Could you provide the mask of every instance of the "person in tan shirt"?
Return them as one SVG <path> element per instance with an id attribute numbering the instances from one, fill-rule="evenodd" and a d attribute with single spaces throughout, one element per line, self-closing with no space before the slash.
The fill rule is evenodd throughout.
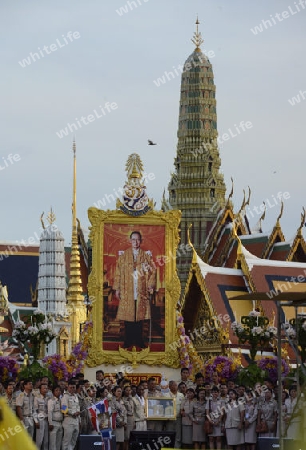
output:
<path id="1" fill-rule="evenodd" d="M 145 400 L 143 395 L 144 393 L 144 388 L 142 384 L 138 384 L 136 391 L 136 396 L 132 398 L 135 405 L 134 413 L 135 423 L 135 430 L 138 431 L 147 431 L 147 425 L 145 413 Z"/>
<path id="2" fill-rule="evenodd" d="M 53 397 L 48 400 L 48 419 L 50 435 L 49 436 L 49 446 L 50 450 L 61 450 L 61 446 L 63 434 L 63 427 L 62 425 L 64 416 L 61 410 L 61 403 L 60 399 L 61 393 L 61 387 L 57 385 L 52 388 Z"/>
<path id="3" fill-rule="evenodd" d="M 34 422 L 33 418 L 34 408 L 34 396 L 32 392 L 33 388 L 32 380 L 25 379 L 23 384 L 24 388 L 24 392 L 22 392 L 17 396 L 16 401 L 16 411 L 17 415 L 20 420 L 24 425 L 31 437 L 33 438 L 34 432 Z"/>
<path id="4" fill-rule="evenodd" d="M 48 390 L 48 385 L 45 383 L 41 383 L 39 389 L 39 393 L 34 399 L 34 414 L 33 416 L 35 424 L 36 430 L 36 444 L 39 449 L 44 450 L 48 450 L 49 446 L 48 444 L 49 438 L 48 413 L 48 404 L 47 404 L 49 397 L 47 396 Z"/>

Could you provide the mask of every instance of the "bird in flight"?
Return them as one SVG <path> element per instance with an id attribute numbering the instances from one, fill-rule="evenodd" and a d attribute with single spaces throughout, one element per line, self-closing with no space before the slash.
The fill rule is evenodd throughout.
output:
<path id="1" fill-rule="evenodd" d="M 152 140 L 148 140 L 148 145 L 157 145 L 157 143 L 153 143 L 153 141 Z"/>

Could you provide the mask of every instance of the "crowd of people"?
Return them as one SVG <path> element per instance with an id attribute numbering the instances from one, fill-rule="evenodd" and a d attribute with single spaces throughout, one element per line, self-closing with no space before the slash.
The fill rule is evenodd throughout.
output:
<path id="1" fill-rule="evenodd" d="M 114 378 L 105 376 L 102 370 L 97 370 L 95 382 L 84 379 L 83 373 L 67 381 L 59 381 L 57 385 L 52 385 L 47 377 L 43 377 L 34 383 L 29 379 L 9 380 L 0 384 L 0 394 L 5 397 L 8 405 L 16 414 L 40 450 L 72 450 L 76 447 L 79 434 L 89 435 L 97 433 L 93 426 L 88 408 L 100 400 L 107 398 L 112 411 L 116 413 L 114 431 L 117 450 L 128 450 L 131 431 L 175 431 L 175 448 L 255 450 L 257 438 L 279 436 L 278 421 L 279 415 L 277 399 L 277 389 L 269 378 L 262 385 L 258 383 L 251 389 L 242 385 L 236 385 L 234 380 L 229 380 L 225 383 L 220 383 L 217 372 L 213 374 L 211 382 L 205 382 L 202 373 L 197 373 L 193 381 L 190 377 L 189 370 L 183 367 L 180 380 L 162 381 L 158 384 L 155 378 L 150 376 L 135 386 L 120 373 Z M 295 439 L 300 436 L 303 425 L 302 409 L 297 400 L 297 386 L 293 385 L 289 390 L 283 390 L 281 415 L 283 435 Z M 148 420 L 145 399 L 151 399 L 150 404 L 154 403 L 154 398 L 175 398 L 175 420 L 157 416 Z M 110 418 L 105 418 L 104 428 L 110 428 Z"/>

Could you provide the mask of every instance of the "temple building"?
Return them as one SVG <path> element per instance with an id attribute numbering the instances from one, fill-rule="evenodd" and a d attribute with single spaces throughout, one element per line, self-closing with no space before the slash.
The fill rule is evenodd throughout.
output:
<path id="1" fill-rule="evenodd" d="M 230 193 L 225 201 L 225 185 L 220 169 L 221 160 L 219 156 L 215 91 L 211 64 L 200 48 L 203 41 L 196 21 L 197 28 L 192 42 L 197 46 L 186 61 L 182 75 L 177 152 L 174 164 L 175 168 L 168 187 L 169 199 L 163 196 L 162 207 L 164 211 L 170 208 L 181 210 L 180 238 L 183 246 L 189 242 L 193 249 L 193 256 L 178 253 L 177 264 L 182 290 L 180 305 L 185 327 L 196 351 L 205 360 L 211 356 L 225 352 L 233 354 L 240 352 L 241 347 L 229 324 L 247 314 L 256 307 L 273 323 L 275 322 L 276 307 L 274 302 L 258 302 L 231 300 L 231 297 L 248 292 L 271 292 L 271 300 L 276 292 L 297 291 L 306 291 L 306 245 L 302 232 L 305 222 L 305 209 L 301 215 L 301 221 L 293 240 L 287 242 L 282 231 L 280 222 L 283 212 L 284 204 L 281 198 L 280 212 L 273 230 L 269 233 L 263 232 L 263 223 L 267 212 L 265 208 L 257 223 L 252 227 L 247 208 L 251 198 L 251 190 L 243 196 L 242 203 L 238 211 L 234 211 L 232 199 L 234 188 L 233 179 Z M 293 308 L 284 308 L 282 320 L 293 319 L 295 312 Z M 201 335 L 193 335 L 192 330 L 199 329 L 206 324 L 206 333 Z M 248 350 L 242 345 L 242 353 L 248 360 Z M 295 356 L 290 350 L 288 358 L 295 360 Z M 274 349 L 266 349 L 269 355 Z M 292 278 L 298 282 L 289 282 Z"/>
<path id="2" fill-rule="evenodd" d="M 55 215 L 51 209 L 47 219 L 50 225 L 44 228 L 40 240 L 40 247 L 37 296 L 38 309 L 47 315 L 52 316 L 52 326 L 58 337 L 47 345 L 44 354 L 49 355 L 57 353 L 67 356 L 71 348 L 69 340 L 69 332 L 72 324 L 67 323 L 69 318 L 66 305 L 66 289 L 67 291 L 66 281 L 64 237 L 55 224 Z"/>
<path id="3" fill-rule="evenodd" d="M 201 51 L 200 46 L 204 42 L 198 29 L 199 20 L 195 23 L 197 27 L 192 41 L 196 47 L 192 54 L 186 60 L 182 74 L 181 83 L 177 153 L 174 164 L 175 168 L 168 186 L 169 196 L 169 203 L 173 209 L 178 209 L 182 211 L 181 230 L 180 236 L 182 245 L 187 244 L 187 228 L 192 222 L 191 239 L 197 251 L 202 252 L 204 249 L 205 241 L 212 226 L 217 217 L 218 210 L 225 205 L 225 193 L 226 189 L 223 176 L 220 172 L 221 163 L 217 141 L 218 134 L 217 130 L 216 91 L 212 66 L 207 56 Z M 178 256 L 178 273 L 183 286 L 187 278 L 191 259 L 185 256 Z"/>

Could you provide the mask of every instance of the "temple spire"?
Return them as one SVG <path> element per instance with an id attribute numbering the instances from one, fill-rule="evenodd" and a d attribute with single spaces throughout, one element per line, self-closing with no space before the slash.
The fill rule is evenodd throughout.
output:
<path id="1" fill-rule="evenodd" d="M 201 45 L 204 41 L 201 35 L 201 32 L 198 31 L 198 26 L 200 23 L 197 15 L 197 19 L 195 23 L 196 25 L 196 32 L 194 32 L 194 35 L 192 39 L 191 40 L 196 47 L 195 51 L 199 52 L 201 51 L 200 48 Z"/>
<path id="2" fill-rule="evenodd" d="M 212 66 L 208 58 L 200 49 L 203 40 L 199 31 L 199 21 L 197 17 L 196 28 L 192 41 L 196 47 L 185 62 L 181 80 L 181 96 L 180 100 L 177 153 L 174 163 L 175 170 L 171 177 L 168 187 L 169 193 L 169 201 L 171 208 L 182 210 L 182 217 L 180 227 L 180 234 L 181 244 L 187 245 L 187 234 L 189 223 L 193 224 L 190 235 L 194 248 L 199 255 L 204 251 L 205 241 L 216 218 L 219 210 L 225 207 L 225 196 L 226 188 L 223 175 L 220 169 L 221 163 L 218 145 L 217 119 L 214 77 Z M 182 254 L 178 259 L 178 268 L 182 289 L 188 276 L 191 262 L 191 254 L 189 258 Z"/>
<path id="3" fill-rule="evenodd" d="M 73 193 L 72 212 L 72 228 L 73 232 L 74 230 L 76 231 L 77 222 L 76 221 L 76 147 L 75 138 L 73 141 L 73 156 L 74 160 L 73 169 Z"/>
<path id="4" fill-rule="evenodd" d="M 70 320 L 72 324 L 71 334 L 72 342 L 72 348 L 80 339 L 80 325 L 86 321 L 86 305 L 85 307 L 82 285 L 80 263 L 80 257 L 78 245 L 77 223 L 76 212 L 76 145 L 74 139 L 73 144 L 73 190 L 72 213 L 72 238 L 71 247 L 70 270 L 70 277 L 68 289 L 68 305 L 70 316 Z"/>

